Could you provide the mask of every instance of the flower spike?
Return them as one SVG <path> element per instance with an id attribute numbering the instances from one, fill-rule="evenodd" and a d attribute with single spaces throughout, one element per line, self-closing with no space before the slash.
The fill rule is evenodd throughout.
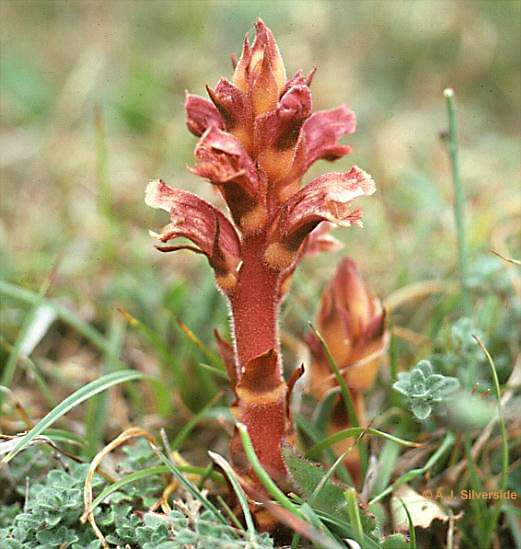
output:
<path id="1" fill-rule="evenodd" d="M 345 106 L 313 113 L 311 86 L 315 68 L 307 75 L 298 70 L 289 80 L 278 46 L 270 29 L 260 19 L 256 22 L 253 43 L 245 36 L 239 59 L 232 55 L 233 75 L 230 80 L 222 77 L 214 88 L 207 87 L 209 100 L 187 93 L 185 104 L 188 129 L 200 139 L 195 148 L 195 165 L 190 170 L 214 186 L 228 207 L 230 219 L 216 207 L 187 191 L 170 188 L 161 181 L 150 182 L 146 194 L 147 205 L 168 211 L 171 221 L 157 237 L 161 242 L 160 251 L 191 250 L 206 256 L 215 273 L 217 285 L 229 300 L 233 332 L 233 347 L 216 335 L 218 348 L 224 360 L 235 398 L 230 408 L 236 420 L 247 426 L 255 451 L 263 466 L 284 490 L 287 485 L 287 472 L 281 450 L 285 444 L 294 444 L 295 434 L 291 424 L 289 404 L 290 389 L 284 379 L 279 343 L 278 318 L 281 302 L 287 293 L 293 273 L 304 255 L 336 249 L 339 244 L 329 234 L 331 227 L 360 224 L 361 212 L 350 205 L 353 200 L 374 193 L 374 182 L 366 172 L 355 166 L 348 171 L 328 173 L 299 188 L 307 169 L 318 160 L 335 160 L 350 152 L 350 146 L 339 141 L 356 130 L 355 114 Z M 251 486 L 251 494 L 266 494 L 243 452 L 237 432 L 230 444 L 232 463 L 246 486 Z M 358 340 L 366 346 L 381 335 L 379 321 L 372 319 Z M 180 237 L 190 240 L 190 244 L 168 242 Z M 291 388 L 301 370 L 291 378 Z"/>

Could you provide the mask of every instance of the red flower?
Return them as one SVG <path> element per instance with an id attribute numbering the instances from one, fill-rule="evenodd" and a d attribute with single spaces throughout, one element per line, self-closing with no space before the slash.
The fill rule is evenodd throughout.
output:
<path id="1" fill-rule="evenodd" d="M 231 220 L 213 206 L 189 192 L 170 188 L 160 181 L 152 182 L 147 189 L 147 204 L 168 211 L 172 221 L 157 238 L 164 243 L 179 237 L 187 237 L 194 245 L 158 246 L 163 251 L 190 249 L 206 255 L 215 272 L 218 284 L 230 301 L 235 345 L 231 347 L 219 337 L 218 346 L 223 355 L 237 399 L 232 408 L 238 419 L 247 425 L 255 448 L 264 466 L 283 486 L 286 473 L 280 450 L 282 444 L 294 440 L 288 413 L 288 388 L 282 377 L 277 318 L 280 302 L 285 294 L 290 277 L 304 253 L 335 248 L 336 242 L 328 234 L 332 224 L 347 226 L 360 223 L 361 212 L 350 205 L 354 199 L 375 192 L 372 177 L 358 167 L 321 176 L 300 188 L 301 180 L 310 166 L 317 160 L 335 160 L 349 153 L 350 147 L 339 142 L 340 138 L 356 131 L 355 114 L 344 105 L 334 109 L 312 113 L 312 96 L 310 87 L 315 71 L 306 76 L 300 70 L 288 81 L 282 57 L 271 31 L 259 19 L 253 44 L 246 38 L 231 81 L 222 77 L 214 88 L 206 87 L 210 100 L 187 93 L 185 105 L 189 130 L 201 139 L 195 149 L 195 164 L 192 171 L 215 186 L 228 206 Z M 232 444 L 232 460 L 238 472 L 260 487 L 242 452 L 236 436 Z"/>
<path id="2" fill-rule="evenodd" d="M 349 172 L 339 173 L 329 173 L 315 179 L 286 201 L 279 210 L 276 218 L 270 228 L 269 243 L 265 256 L 267 263 L 273 268 L 282 270 L 290 266 L 303 242 L 319 223 L 326 221 L 343 226 L 349 226 L 354 223 L 360 225 L 361 217 L 360 210 L 352 210 L 351 205 L 352 200 L 360 196 L 373 194 L 375 190 L 374 182 L 370 176 L 355 165 Z"/>
<path id="3" fill-rule="evenodd" d="M 188 249 L 206 255 L 216 274 L 218 284 L 224 290 L 230 290 L 236 282 L 237 270 L 240 260 L 240 241 L 237 233 L 233 226 L 224 215 L 213 206 L 190 192 L 178 189 L 173 189 L 160 180 L 149 182 L 146 191 L 146 204 L 154 208 L 166 210 L 170 215 L 171 222 L 163 229 L 161 234 L 152 234 L 159 240 L 165 243 L 179 237 L 185 237 L 194 243 L 195 247 L 187 245 L 173 246 L 157 246 L 159 250 L 164 252 Z"/>
<path id="4" fill-rule="evenodd" d="M 339 368 L 345 371 L 344 376 L 349 387 L 358 391 L 364 391 L 372 387 L 386 344 L 385 321 L 384 310 L 379 299 L 372 294 L 363 280 L 353 260 L 346 257 L 338 266 L 336 273 L 322 293 L 320 307 L 317 318 L 317 328 L 323 337 Z M 315 361 L 311 369 L 311 388 L 316 397 L 320 398 L 328 388 L 334 385 L 334 381 L 329 376 L 331 372 L 320 346 L 312 334 L 308 338 Z M 323 382 L 328 376 L 331 382 Z M 364 361 L 368 357 L 373 359 Z"/>
<path id="5" fill-rule="evenodd" d="M 185 108 L 187 116 L 187 127 L 195 136 L 201 136 L 208 128 L 213 127 L 224 129 L 224 123 L 222 118 L 214 104 L 208 100 L 196 95 L 186 92 Z"/>

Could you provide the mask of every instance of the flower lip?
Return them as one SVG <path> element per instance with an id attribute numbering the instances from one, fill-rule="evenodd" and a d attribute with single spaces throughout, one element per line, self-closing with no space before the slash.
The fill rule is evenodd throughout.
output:
<path id="1" fill-rule="evenodd" d="M 311 113 L 311 109 L 312 105 L 311 100 L 311 94 L 308 86 L 300 84 L 291 87 L 282 95 L 277 109 L 283 118 L 290 118 L 306 119 Z"/>
<path id="2" fill-rule="evenodd" d="M 304 85 L 310 87 L 315 74 L 317 70 L 317 66 L 314 66 L 307 76 L 304 76 L 302 69 L 299 69 L 286 83 L 282 91 L 281 96 L 285 94 L 289 89 L 295 85 Z"/>
<path id="3" fill-rule="evenodd" d="M 264 208 L 265 197 L 263 191 L 266 186 L 266 182 L 243 146 L 234 136 L 215 127 L 211 127 L 204 133 L 195 150 L 196 164 L 191 171 L 215 184 L 218 188 L 229 208 L 235 223 L 244 229 L 251 226 L 251 213 Z"/>
<path id="4" fill-rule="evenodd" d="M 328 173 L 315 179 L 287 200 L 279 209 L 278 213 L 269 230 L 268 244 L 265 254 L 265 260 L 274 270 L 284 270 L 294 268 L 293 262 L 300 257 L 298 250 L 309 235 L 321 222 L 326 221 L 345 227 L 355 224 L 361 225 L 361 210 L 351 210 L 351 201 L 358 197 L 375 193 L 375 185 L 371 175 L 354 165 L 348 172 L 336 172 Z"/>
<path id="5" fill-rule="evenodd" d="M 344 135 L 353 134 L 356 129 L 356 117 L 353 111 L 349 110 L 345 104 L 333 109 L 322 111 L 317 111 L 307 119 L 302 128 L 302 135 L 305 152 L 304 166 L 306 171 L 311 164 L 320 159 L 332 160 L 340 157 L 350 152 L 351 148 L 338 143 L 338 139 Z"/>
<path id="6" fill-rule="evenodd" d="M 215 184 L 222 184 L 232 181 L 240 185 L 246 193 L 253 197 L 258 193 L 259 179 L 256 168 L 251 158 L 238 140 L 231 134 L 214 127 L 210 127 L 206 131 L 197 145 L 195 150 L 196 166 L 191 171 Z"/>
<path id="7" fill-rule="evenodd" d="M 181 249 L 190 249 L 206 255 L 210 263 L 219 276 L 235 273 L 240 260 L 240 241 L 237 233 L 233 226 L 223 214 L 213 206 L 190 192 L 170 187 L 160 180 L 155 180 L 148 184 L 145 194 L 145 201 L 147 205 L 153 208 L 166 210 L 170 215 L 171 221 L 164 229 L 162 233 L 155 235 L 157 239 L 164 243 L 179 237 L 184 237 L 192 241 L 195 246 L 165 246 L 162 251 L 175 251 Z"/>
<path id="8" fill-rule="evenodd" d="M 186 92 L 185 97 L 185 108 L 187 119 L 187 126 L 191 133 L 197 136 L 201 136 L 208 128 L 213 127 L 224 129 L 224 124 L 223 119 L 214 104 L 205 98 Z"/>
<path id="9" fill-rule="evenodd" d="M 375 190 L 374 180 L 368 173 L 354 165 L 349 172 L 333 172 L 325 174 L 315 179 L 290 198 L 281 208 L 279 216 L 274 228 L 290 248 L 296 249 L 307 235 L 322 221 L 328 221 L 341 226 L 348 226 L 360 220 L 359 212 L 350 210 L 350 202 L 360 196 L 373 194 Z M 296 235 L 297 242 L 291 243 Z M 304 229 L 305 234 L 301 235 L 302 229 Z"/>
<path id="10" fill-rule="evenodd" d="M 302 126 L 306 119 L 310 116 L 312 107 L 312 102 L 310 90 L 307 86 L 299 84 L 291 87 L 281 98 L 275 109 L 256 119 L 255 126 L 255 138 L 257 149 L 264 149 L 268 147 L 272 147 L 277 151 L 283 151 L 295 146 Z"/>
<path id="11" fill-rule="evenodd" d="M 238 88 L 225 78 L 221 78 L 214 90 L 206 85 L 207 92 L 210 98 L 223 118 L 226 129 L 230 130 L 235 128 L 239 125 L 246 125 L 250 123 L 251 113 L 251 107 L 244 92 Z"/>
<path id="12" fill-rule="evenodd" d="M 297 188 L 301 178 L 314 162 L 321 159 L 332 161 L 348 154 L 351 150 L 350 146 L 340 144 L 338 140 L 343 136 L 353 133 L 356 129 L 356 115 L 343 104 L 339 107 L 323 111 L 318 111 L 310 115 L 303 123 L 300 129 L 291 166 L 286 176 L 277 181 L 279 199 L 283 200 Z"/>

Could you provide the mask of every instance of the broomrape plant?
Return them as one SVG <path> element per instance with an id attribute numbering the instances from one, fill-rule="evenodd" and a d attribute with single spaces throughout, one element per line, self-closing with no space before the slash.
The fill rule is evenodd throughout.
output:
<path id="1" fill-rule="evenodd" d="M 385 324 L 385 312 L 381 301 L 371 293 L 361 276 L 354 261 L 345 257 L 338 266 L 335 274 L 322 293 L 317 319 L 317 327 L 331 355 L 344 377 L 358 422 L 363 427 L 367 426 L 363 393 L 373 386 L 383 356 L 387 348 L 388 337 Z M 313 358 L 310 369 L 309 384 L 310 393 L 319 401 L 337 386 L 323 348 L 316 335 L 311 331 L 307 336 L 307 342 Z M 334 403 L 327 428 L 330 434 L 352 426 L 343 399 L 340 395 Z M 346 459 L 346 464 L 354 477 L 358 479 L 360 466 L 357 448 L 352 448 Z M 336 445 L 336 450 L 340 453 L 346 451 L 353 443 L 353 439 L 346 439 Z"/>
<path id="2" fill-rule="evenodd" d="M 350 147 L 339 143 L 340 137 L 355 132 L 356 116 L 346 105 L 313 113 L 310 87 L 315 70 L 306 76 L 299 70 L 289 80 L 276 42 L 270 30 L 259 19 L 252 46 L 246 34 L 240 59 L 233 60 L 234 72 L 231 81 L 223 77 L 214 88 L 206 87 L 210 100 L 188 93 L 185 104 L 188 129 L 200 139 L 195 148 L 195 164 L 191 171 L 212 184 L 226 203 L 229 216 L 195 194 L 169 186 L 161 180 L 151 181 L 146 190 L 146 204 L 169 212 L 171 222 L 158 234 L 152 235 L 159 240 L 158 250 L 165 252 L 187 249 L 206 256 L 215 273 L 216 285 L 229 301 L 233 331 L 233 346 L 217 335 L 217 340 L 235 397 L 231 407 L 236 420 L 247 427 L 255 451 L 263 467 L 283 489 L 287 484 L 287 470 L 281 452 L 283 445 L 292 444 L 294 433 L 289 417 L 290 392 L 298 374 L 286 383 L 283 377 L 278 332 L 279 307 L 287 292 L 292 275 L 304 254 L 331 249 L 334 242 L 328 234 L 331 224 L 343 226 L 361 225 L 361 212 L 350 205 L 355 198 L 370 195 L 375 191 L 374 180 L 356 165 L 347 171 L 327 173 L 301 185 L 306 172 L 317 159 L 335 160 L 349 153 Z M 244 453 L 237 430 L 231 442 L 231 460 L 236 471 L 255 491 L 262 489 Z M 186 237 L 192 243 L 168 244 L 179 237 Z"/>

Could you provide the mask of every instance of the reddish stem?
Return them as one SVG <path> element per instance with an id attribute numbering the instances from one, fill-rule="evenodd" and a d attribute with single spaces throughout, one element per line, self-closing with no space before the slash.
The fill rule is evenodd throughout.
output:
<path id="1" fill-rule="evenodd" d="M 279 274 L 270 270 L 263 260 L 266 237 L 265 232 L 256 235 L 245 237 L 242 244 L 242 262 L 237 285 L 230 299 L 235 340 L 235 353 L 237 364 L 238 419 L 247 426 L 255 450 L 262 464 L 273 477 L 283 482 L 287 471 L 281 456 L 281 445 L 287 433 L 286 400 L 287 387 L 283 378 L 279 349 L 277 316 L 280 298 L 279 289 Z M 271 352 L 265 359 L 258 358 Z M 246 470 L 248 465 L 242 464 Z"/>
<path id="2" fill-rule="evenodd" d="M 237 285 L 230 300 L 232 309 L 234 331 L 237 357 L 240 366 L 245 366 L 247 362 L 271 349 L 278 349 L 278 325 L 277 321 L 278 303 L 278 274 L 270 270 L 263 260 L 263 255 L 265 247 L 265 234 L 261 234 L 244 238 L 242 245 L 242 262 Z M 240 370 L 237 375 L 240 379 Z"/>

